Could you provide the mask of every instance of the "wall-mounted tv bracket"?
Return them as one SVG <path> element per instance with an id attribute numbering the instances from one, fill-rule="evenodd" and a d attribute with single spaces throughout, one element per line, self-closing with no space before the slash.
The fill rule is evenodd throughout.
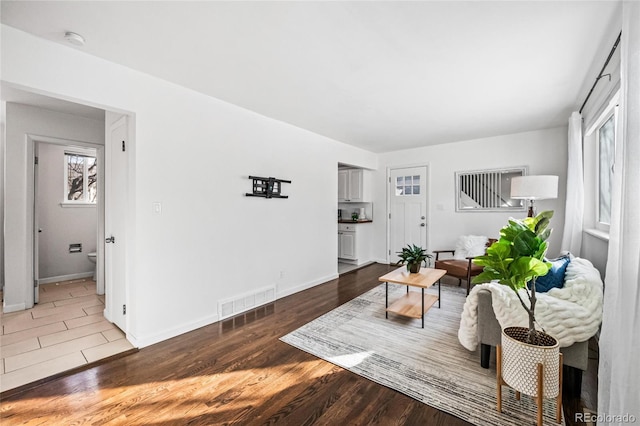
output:
<path id="1" fill-rule="evenodd" d="M 253 180 L 253 193 L 246 193 L 246 196 L 250 196 L 268 198 L 289 198 L 285 195 L 281 195 L 281 191 L 282 183 L 291 183 L 290 180 L 277 179 L 272 177 L 264 178 L 266 177 L 249 176 L 249 179 Z"/>

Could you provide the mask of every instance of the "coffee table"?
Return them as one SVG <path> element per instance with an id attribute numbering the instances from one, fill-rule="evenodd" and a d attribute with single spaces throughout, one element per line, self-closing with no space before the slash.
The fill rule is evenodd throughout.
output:
<path id="1" fill-rule="evenodd" d="M 421 268 L 419 273 L 409 273 L 405 267 L 401 267 L 379 278 L 379 282 L 385 282 L 385 303 L 386 311 L 385 315 L 387 319 L 390 312 L 413 318 L 421 318 L 422 322 L 422 328 L 424 328 L 424 315 L 438 300 L 438 308 L 440 308 L 440 284 L 438 284 L 438 296 L 429 294 L 425 295 L 424 290 L 430 287 L 442 277 L 446 274 L 446 270 L 427 268 Z M 401 284 L 407 286 L 407 294 L 395 301 L 389 307 L 388 289 L 389 283 Z M 409 287 L 416 287 L 421 288 L 421 293 L 409 291 Z"/>

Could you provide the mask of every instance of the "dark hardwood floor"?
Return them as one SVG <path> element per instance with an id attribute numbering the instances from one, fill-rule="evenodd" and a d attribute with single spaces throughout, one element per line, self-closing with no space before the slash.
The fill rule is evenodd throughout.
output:
<path id="1" fill-rule="evenodd" d="M 141 425 L 283 424 L 292 425 L 323 424 L 362 425 L 366 424 L 449 425 L 462 425 L 467 423 L 290 346 L 277 340 L 283 335 L 378 285 L 377 278 L 395 267 L 376 264 L 344 275 L 338 279 L 282 299 L 245 314 L 142 349 L 130 355 L 30 388 L 21 388 L 18 393 L 1 396 L 0 421 L 2 425 L 25 424 L 89 424 L 93 425 L 114 424 Z"/>

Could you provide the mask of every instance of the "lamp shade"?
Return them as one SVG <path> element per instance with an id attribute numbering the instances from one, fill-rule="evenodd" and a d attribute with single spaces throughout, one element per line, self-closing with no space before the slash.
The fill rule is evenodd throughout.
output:
<path id="1" fill-rule="evenodd" d="M 557 198 L 558 186 L 558 176 L 546 175 L 541 175 L 537 176 L 528 176 L 514 177 L 511 181 L 511 198 L 516 199 L 525 199 L 536 200 Z"/>

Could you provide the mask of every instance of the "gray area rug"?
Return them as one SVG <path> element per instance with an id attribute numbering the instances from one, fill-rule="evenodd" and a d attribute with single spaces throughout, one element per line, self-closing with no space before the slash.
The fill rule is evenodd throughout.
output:
<path id="1" fill-rule="evenodd" d="M 520 401 L 515 400 L 515 392 L 503 386 L 503 413 L 496 412 L 496 388 L 495 367 L 484 369 L 480 367 L 479 352 L 469 352 L 458 343 L 457 332 L 466 293 L 464 288 L 442 285 L 442 308 L 438 310 L 437 303 L 425 314 L 425 329 L 421 328 L 421 320 L 403 317 L 390 313 L 389 319 L 385 319 L 385 286 L 381 285 L 303 326 L 279 339 L 293 346 L 438 409 L 477 425 L 517 425 L 536 424 L 536 405 L 532 398 L 523 394 Z M 555 426 L 555 399 L 546 399 L 544 409 L 544 423 Z M 389 303 L 406 293 L 406 287 L 389 283 Z M 437 295 L 437 287 L 426 290 Z"/>

